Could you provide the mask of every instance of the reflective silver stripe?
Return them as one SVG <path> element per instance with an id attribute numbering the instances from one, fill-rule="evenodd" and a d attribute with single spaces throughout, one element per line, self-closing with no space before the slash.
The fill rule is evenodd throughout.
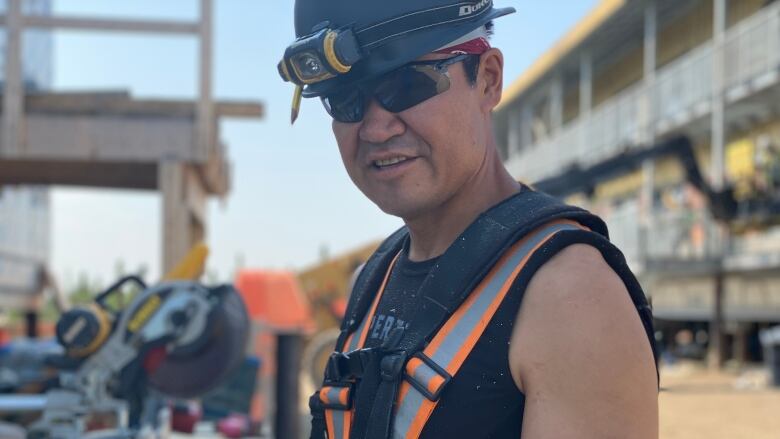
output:
<path id="1" fill-rule="evenodd" d="M 413 375 L 413 379 L 414 379 L 425 388 L 428 388 L 429 383 L 434 377 L 441 376 L 429 366 L 423 362 L 421 362 L 421 365 L 417 367 Z M 434 393 L 436 389 L 432 389 Z"/>
<path id="2" fill-rule="evenodd" d="M 367 315 L 366 316 L 361 323 L 356 331 L 352 335 L 350 343 L 347 350 L 344 352 L 350 352 L 358 349 L 359 340 L 367 321 L 374 317 Z"/>
<path id="3" fill-rule="evenodd" d="M 376 302 L 380 301 L 385 289 L 391 272 L 400 254 L 400 251 L 394 258 L 390 264 L 387 271 L 384 276 L 383 282 L 377 294 L 373 300 L 372 298 L 372 303 L 368 313 L 364 316 L 362 321 L 358 328 L 351 336 L 351 341 L 344 352 L 350 352 L 362 348 L 359 345 L 361 336 L 366 325 L 370 323 L 374 316 L 374 313 L 376 309 L 374 305 L 379 305 Z"/>
<path id="4" fill-rule="evenodd" d="M 457 371 L 447 369 L 451 362 L 462 346 L 464 340 L 468 338 L 482 318 L 493 318 L 485 315 L 490 305 L 500 293 L 503 285 L 508 281 L 513 272 L 518 266 L 537 246 L 557 232 L 565 230 L 582 230 L 575 225 L 558 223 L 547 226 L 537 231 L 526 239 L 524 243 L 512 253 L 498 269 L 480 294 L 452 330 L 445 338 L 434 353 L 426 353 L 436 364 L 447 370 L 454 376 Z M 406 437 L 413 422 L 423 403 L 426 399 L 415 387 L 410 387 L 403 400 L 399 402 L 394 423 L 393 439 L 402 439 Z"/>
<path id="5" fill-rule="evenodd" d="M 484 315 L 487 309 L 515 269 L 530 252 L 551 234 L 564 230 L 579 230 L 576 226 L 565 224 L 553 224 L 538 231 L 519 248 L 515 252 L 498 271 L 487 286 L 484 291 L 440 345 L 436 352 L 429 356 L 437 364 L 446 369 L 461 347 L 464 340 L 469 336 L 473 329 Z"/>
<path id="6" fill-rule="evenodd" d="M 333 416 L 334 438 L 329 439 L 344 439 L 344 418 L 346 411 L 337 410 L 332 411 Z"/>
<path id="7" fill-rule="evenodd" d="M 331 415 L 333 422 L 333 430 L 334 439 L 343 439 L 345 410 L 341 410 L 328 408 L 326 411 L 326 416 Z M 344 387 L 328 387 L 324 395 L 324 397 L 326 404 L 341 404 L 339 396 Z"/>
<path id="8" fill-rule="evenodd" d="M 400 403 L 398 407 L 395 415 L 393 431 L 392 435 L 393 439 L 405 439 L 411 425 L 419 409 L 427 399 L 418 391 L 414 387 L 410 387 L 404 398 Z"/>
<path id="9" fill-rule="evenodd" d="M 340 392 L 341 392 L 343 388 L 339 387 L 331 387 L 326 394 L 326 398 L 329 404 L 341 404 L 340 400 L 339 399 Z"/>

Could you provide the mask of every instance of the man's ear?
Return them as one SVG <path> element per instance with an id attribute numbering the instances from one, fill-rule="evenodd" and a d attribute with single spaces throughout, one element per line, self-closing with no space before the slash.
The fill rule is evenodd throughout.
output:
<path id="1" fill-rule="evenodd" d="M 477 83 L 481 93 L 482 101 L 482 110 L 488 113 L 492 111 L 500 102 L 503 90 L 503 73 L 504 61 L 502 52 L 496 48 L 492 48 L 481 55 L 479 72 Z"/>

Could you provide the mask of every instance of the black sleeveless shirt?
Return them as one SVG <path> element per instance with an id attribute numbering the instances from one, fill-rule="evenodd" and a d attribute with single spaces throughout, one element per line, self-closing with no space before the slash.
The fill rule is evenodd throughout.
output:
<path id="1" fill-rule="evenodd" d="M 419 439 L 448 438 L 493 439 L 520 438 L 525 397 L 516 386 L 510 374 L 508 352 L 512 328 L 520 306 L 521 292 L 517 286 L 513 286 L 459 371 L 445 390 L 421 434 Z M 408 259 L 408 242 L 402 251 L 390 276 L 384 293 L 370 326 L 365 347 L 378 347 L 394 327 L 407 327 L 409 320 L 419 303 L 418 289 L 438 259 L 414 263 Z"/>
<path id="2" fill-rule="evenodd" d="M 645 329 L 648 342 L 653 348 L 654 334 L 651 314 L 640 285 L 629 268 L 621 252 L 608 240 L 603 223 L 593 220 L 586 214 L 580 218 L 593 231 L 579 230 L 561 231 L 549 239 L 530 256 L 491 320 L 456 374 L 445 388 L 419 437 L 425 439 L 460 437 L 474 439 L 516 439 L 521 437 L 526 396 L 516 387 L 509 368 L 509 343 L 526 288 L 537 270 L 563 249 L 574 244 L 585 244 L 597 249 L 607 263 L 623 281 Z M 388 280 L 385 291 L 370 324 L 365 347 L 377 347 L 394 327 L 408 327 L 421 302 L 420 286 L 439 261 L 412 262 L 408 258 L 408 234 L 405 244 Z M 537 204 L 537 211 L 552 216 L 555 210 L 545 212 L 543 208 L 552 206 L 551 201 L 534 196 L 530 209 Z M 501 215 L 512 214 L 511 205 L 502 205 Z M 567 212 L 569 218 L 579 215 L 577 211 Z M 498 216 L 498 224 L 507 219 Z"/>

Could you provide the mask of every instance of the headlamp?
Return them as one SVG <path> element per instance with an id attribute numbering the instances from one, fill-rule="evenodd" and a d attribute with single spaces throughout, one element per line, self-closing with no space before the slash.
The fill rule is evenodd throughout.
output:
<path id="1" fill-rule="evenodd" d="M 323 97 L 349 87 L 349 83 L 355 84 L 392 71 L 424 55 L 453 42 L 497 18 L 514 12 L 514 8 L 493 8 L 493 0 L 427 0 L 374 2 L 359 11 L 355 10 L 356 5 L 363 3 L 353 0 L 295 0 L 295 23 L 297 40 L 287 48 L 278 69 L 283 79 L 294 84 L 296 88 L 293 100 L 292 121 L 298 116 L 302 95 Z"/>
<path id="2" fill-rule="evenodd" d="M 294 83 L 299 86 L 318 83 L 348 72 L 351 68 L 361 57 L 360 47 L 354 32 L 350 29 L 337 30 L 326 28 L 308 36 L 300 38 L 287 48 L 283 59 L 278 65 L 278 69 L 281 76 L 285 81 Z"/>

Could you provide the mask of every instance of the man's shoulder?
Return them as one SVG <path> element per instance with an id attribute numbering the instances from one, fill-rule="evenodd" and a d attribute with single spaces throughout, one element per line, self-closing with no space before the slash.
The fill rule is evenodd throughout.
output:
<path id="1" fill-rule="evenodd" d="M 586 244 L 573 244 L 561 250 L 537 271 L 528 285 L 512 338 L 511 362 L 521 386 L 525 386 L 535 379 L 546 380 L 549 374 L 564 382 L 576 368 L 579 377 L 591 375 L 592 380 L 602 376 L 604 370 L 615 370 L 615 380 L 624 375 L 620 370 L 647 375 L 647 379 L 655 380 L 652 351 L 648 338 L 625 284 L 596 248 Z M 561 374 L 567 368 L 569 373 Z"/>
<path id="2" fill-rule="evenodd" d="M 597 248 L 576 243 L 563 249 L 538 271 L 530 282 L 513 330 L 509 354 L 510 370 L 517 385 L 526 395 L 526 415 L 523 432 L 533 436 L 564 437 L 657 437 L 657 381 L 651 346 L 637 311 L 622 280 L 604 259 Z"/>

